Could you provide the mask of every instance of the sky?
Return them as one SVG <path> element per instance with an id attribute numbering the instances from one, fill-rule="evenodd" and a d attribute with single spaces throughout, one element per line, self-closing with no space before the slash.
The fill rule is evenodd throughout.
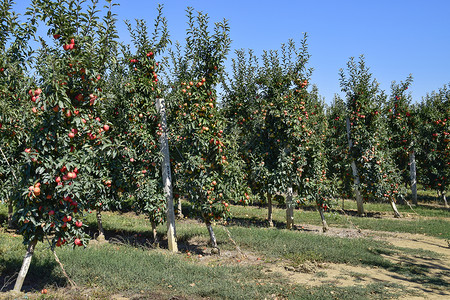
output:
<path id="1" fill-rule="evenodd" d="M 318 86 L 320 95 L 324 97 L 327 103 L 331 103 L 335 93 L 342 95 L 339 84 L 339 69 L 345 69 L 349 58 L 364 55 L 366 64 L 382 88 L 389 94 L 392 81 L 404 81 L 410 73 L 415 80 L 410 89 L 414 102 L 419 102 L 426 94 L 439 89 L 450 82 L 450 0 L 429 0 L 425 1 L 409 0 L 340 0 L 292 1 L 282 0 L 273 1 L 263 0 L 158 0 L 115 0 L 119 5 L 114 10 L 117 15 L 119 35 L 122 41 L 129 42 L 129 35 L 124 24 L 123 20 L 145 19 L 150 29 L 157 14 L 157 4 L 164 4 L 163 14 L 167 19 L 172 41 L 184 42 L 187 25 L 186 9 L 188 6 L 208 14 L 212 23 L 227 19 L 231 29 L 230 33 L 232 42 L 227 64 L 229 66 L 235 49 L 253 49 L 258 56 L 265 50 L 280 49 L 281 44 L 293 39 L 299 45 L 304 33 L 308 33 L 308 44 L 311 57 L 308 67 L 315 68 L 310 82 Z M 30 2 L 27 0 L 16 0 L 18 12 Z"/>

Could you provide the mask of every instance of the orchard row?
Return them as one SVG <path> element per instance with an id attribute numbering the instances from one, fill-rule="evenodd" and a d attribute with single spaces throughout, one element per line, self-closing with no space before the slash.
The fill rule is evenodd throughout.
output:
<path id="1" fill-rule="evenodd" d="M 290 41 L 277 50 L 265 52 L 259 59 L 250 51 L 236 50 L 231 72 L 225 73 L 225 63 L 230 51 L 230 28 L 225 20 L 214 25 L 211 33 L 208 15 L 187 9 L 188 26 L 185 47 L 177 43 L 171 50 L 167 23 L 160 6 L 153 30 L 142 21 L 127 25 L 133 45 L 123 45 L 117 33 L 114 6 L 109 0 L 103 10 L 97 2 L 41 0 L 34 2 L 24 15 L 28 18 L 24 24 L 12 10 L 12 2 L 4 0 L 2 4 L 2 24 L 10 24 L 0 32 L 0 198 L 10 206 L 10 225 L 15 224 L 32 254 L 36 242 L 49 238 L 53 248 L 65 245 L 85 246 L 89 239 L 83 221 L 85 214 L 96 211 L 101 235 L 101 211 L 121 208 L 125 203 L 148 216 L 153 228 L 165 221 L 167 206 L 162 183 L 162 159 L 160 143 L 167 130 L 157 111 L 156 99 L 164 98 L 167 105 L 167 120 L 174 194 L 181 214 L 181 198 L 186 199 L 209 229 L 212 246 L 217 247 L 212 225 L 215 221 L 229 218 L 229 203 L 268 202 L 270 224 L 273 197 L 287 204 L 287 227 L 293 226 L 292 211 L 296 206 L 311 202 L 316 204 L 326 230 L 325 214 L 336 197 L 356 197 L 361 215 L 364 201 L 389 201 L 397 217 L 396 202 L 405 200 L 407 185 L 416 186 L 417 181 L 429 188 L 438 190 L 444 200 L 450 174 L 449 93 L 447 85 L 414 105 L 407 89 L 412 83 L 412 76 L 399 83 L 393 83 L 390 96 L 380 89 L 365 65 L 364 58 L 349 61 L 346 70 L 341 71 L 340 80 L 345 99 L 336 97 L 329 107 L 323 102 L 316 86 L 309 84 L 312 70 L 308 65 L 309 55 L 305 35 L 299 46 Z M 47 36 L 37 37 L 38 27 L 47 29 Z M 30 40 L 40 41 L 40 47 L 30 47 Z"/>

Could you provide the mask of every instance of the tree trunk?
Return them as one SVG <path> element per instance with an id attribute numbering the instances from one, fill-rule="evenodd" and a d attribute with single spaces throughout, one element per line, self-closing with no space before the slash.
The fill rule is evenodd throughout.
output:
<path id="1" fill-rule="evenodd" d="M 322 222 L 323 228 L 323 232 L 327 232 L 328 230 L 328 226 L 326 220 L 324 216 L 323 208 L 321 207 L 318 208 Z"/>
<path id="2" fill-rule="evenodd" d="M 268 219 L 269 227 L 273 227 L 274 226 L 273 221 L 273 214 L 272 199 L 272 195 L 269 193 L 267 193 L 268 211 Z"/>
<path id="3" fill-rule="evenodd" d="M 182 205 L 181 200 L 182 199 L 178 198 L 177 209 L 177 218 L 179 219 L 183 219 L 184 216 L 182 212 Z"/>
<path id="4" fill-rule="evenodd" d="M 157 235 L 156 224 L 155 222 L 151 222 L 152 230 L 154 241 L 154 245 L 158 247 L 159 245 L 159 243 Z"/>
<path id="5" fill-rule="evenodd" d="M 392 208 L 394 212 L 394 217 L 396 218 L 400 218 L 402 217 L 397 208 L 395 203 L 391 198 L 390 203 Z"/>
<path id="6" fill-rule="evenodd" d="M 417 197 L 417 185 L 416 172 L 416 168 L 415 153 L 416 152 L 412 151 L 409 156 L 410 160 L 410 169 L 411 185 L 412 201 L 414 205 L 417 205 L 418 204 Z"/>
<path id="7" fill-rule="evenodd" d="M 162 156 L 163 154 L 162 172 L 164 192 L 166 199 L 166 203 L 167 231 L 168 245 L 169 251 L 174 252 L 178 252 L 178 247 L 176 237 L 175 217 L 174 210 L 173 195 L 171 174 L 171 170 L 168 141 L 166 112 L 164 99 L 157 98 L 156 105 L 157 109 L 161 116 L 162 133 L 160 137 L 161 150 Z"/>
<path id="8" fill-rule="evenodd" d="M 289 187 L 287 191 L 286 204 L 286 225 L 287 229 L 292 229 L 292 228 L 294 224 L 294 212 L 293 193 L 293 188 L 291 187 Z"/>
<path id="9" fill-rule="evenodd" d="M 360 180 L 356 165 L 356 164 L 353 157 L 352 160 L 351 164 L 354 181 L 354 188 L 357 205 L 357 208 L 358 216 L 363 216 L 364 214 L 364 210 L 362 197 L 361 197 L 359 189 L 360 184 Z M 350 136 L 350 122 L 348 116 L 347 118 L 347 134 L 349 147 L 349 151 L 351 154 L 352 146 L 352 140 Z"/>
<path id="10" fill-rule="evenodd" d="M 22 266 L 17 278 L 15 285 L 13 290 L 16 292 L 20 292 L 22 288 L 24 280 L 28 272 L 37 242 L 37 240 L 34 240 L 29 243 L 27 251 L 24 257 Z"/>
<path id="11" fill-rule="evenodd" d="M 442 196 L 444 203 L 445 207 L 448 208 L 449 208 L 449 205 L 446 198 L 446 193 L 444 192 L 446 191 L 442 192 Z"/>
<path id="12" fill-rule="evenodd" d="M 13 224 L 13 203 L 12 199 L 9 199 L 8 204 L 8 228 L 11 229 L 14 227 Z"/>
<path id="13" fill-rule="evenodd" d="M 101 209 L 99 208 L 97 208 L 96 213 L 97 222 L 98 234 L 97 240 L 100 242 L 105 241 L 104 229 L 102 223 L 102 216 Z"/>
<path id="14" fill-rule="evenodd" d="M 210 237 L 210 242 L 213 249 L 212 252 L 214 254 L 220 254 L 219 249 L 217 245 L 217 241 L 213 230 L 211 222 L 207 221 L 206 224 L 206 226 L 208 230 Z"/>

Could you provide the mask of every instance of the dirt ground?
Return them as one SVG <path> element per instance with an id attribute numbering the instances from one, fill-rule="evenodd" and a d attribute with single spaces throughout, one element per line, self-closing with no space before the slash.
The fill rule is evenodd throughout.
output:
<path id="1" fill-rule="evenodd" d="M 418 234 L 384 232 L 344 228 L 329 228 L 328 232 L 323 233 L 321 226 L 304 224 L 295 226 L 299 229 L 313 233 L 350 238 L 367 237 L 388 242 L 397 247 L 428 250 L 440 254 L 441 257 L 432 259 L 414 255 L 391 256 L 383 255 L 387 260 L 399 265 L 406 264 L 426 269 L 428 276 L 439 276 L 448 284 L 441 288 L 430 288 L 418 282 L 412 281 L 407 277 L 395 272 L 391 272 L 382 268 L 362 266 L 354 266 L 343 264 L 308 262 L 293 268 L 288 261 L 269 262 L 248 252 L 243 251 L 237 247 L 234 251 L 222 251 L 219 256 L 196 254 L 194 258 L 206 264 L 216 263 L 221 264 L 237 263 L 242 264 L 263 265 L 263 272 L 275 272 L 289 279 L 291 283 L 306 285 L 313 287 L 330 284 L 340 287 L 355 286 L 364 286 L 374 283 L 382 282 L 401 285 L 410 293 L 405 299 L 450 299 L 450 260 L 450 246 L 448 241 Z M 199 248 L 206 249 L 207 240 L 201 240 L 195 237 L 189 244 L 197 244 Z"/>

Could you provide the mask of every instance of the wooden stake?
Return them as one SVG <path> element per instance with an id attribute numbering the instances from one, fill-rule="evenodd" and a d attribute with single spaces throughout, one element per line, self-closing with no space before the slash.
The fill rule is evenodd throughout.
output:
<path id="1" fill-rule="evenodd" d="M 364 211 L 363 202 L 360 193 L 359 188 L 360 184 L 360 180 L 356 165 L 356 164 L 353 157 L 352 160 L 351 164 L 354 181 L 354 186 L 355 194 L 357 205 L 357 211 L 359 216 L 363 216 L 364 215 Z M 350 154 L 353 146 L 352 144 L 352 140 L 350 134 L 350 122 L 348 116 L 346 120 L 347 122 L 347 133 L 349 148 Z"/>
<path id="2" fill-rule="evenodd" d="M 417 188 L 416 173 L 416 169 L 415 152 L 413 151 L 409 154 L 410 164 L 410 173 L 411 183 L 412 201 L 414 205 L 417 205 L 418 204 L 417 195 Z"/>
<path id="3" fill-rule="evenodd" d="M 178 252 L 178 248 L 176 238 L 175 216 L 174 211 L 173 195 L 172 186 L 171 171 L 169 151 L 167 131 L 167 121 L 166 116 L 165 103 L 164 99 L 157 98 L 156 103 L 156 107 L 161 116 L 162 133 L 160 137 L 161 151 L 163 155 L 162 172 L 164 191 L 166 198 L 166 202 L 167 208 L 166 212 L 167 216 L 167 229 L 168 247 L 171 252 Z"/>

